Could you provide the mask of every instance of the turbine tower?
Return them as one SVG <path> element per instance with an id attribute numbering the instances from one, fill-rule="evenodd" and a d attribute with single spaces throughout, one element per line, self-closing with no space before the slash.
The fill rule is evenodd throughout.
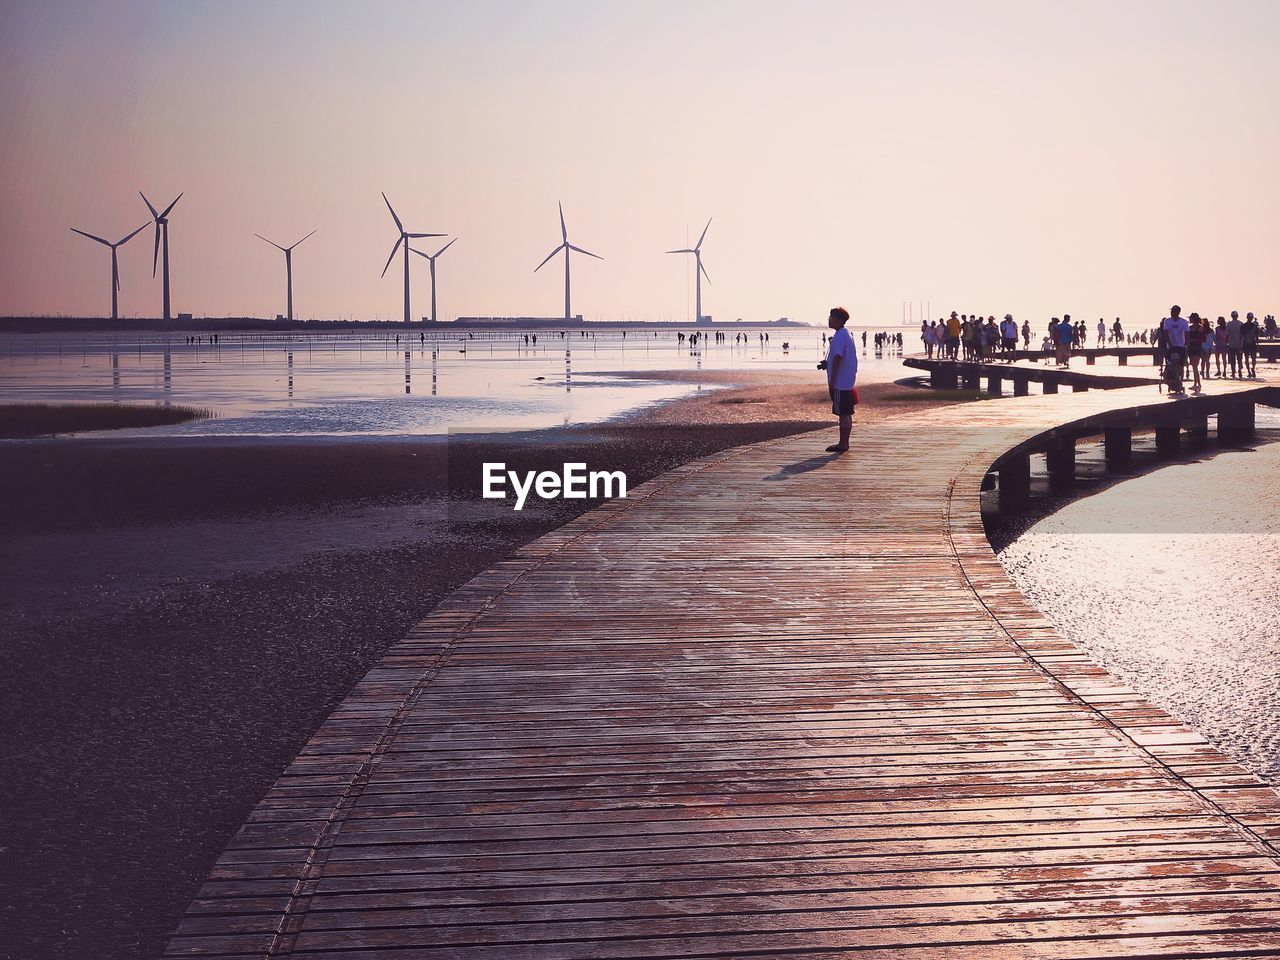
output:
<path id="1" fill-rule="evenodd" d="M 695 247 L 666 251 L 669 254 L 694 254 L 696 263 L 695 277 L 696 281 L 696 310 L 695 323 L 700 323 L 702 318 L 701 282 L 704 275 L 710 284 L 710 279 L 702 264 L 700 253 L 700 249 L 710 225 L 711 219 L 709 219 Z"/>
<path id="2" fill-rule="evenodd" d="M 288 247 L 281 246 L 256 233 L 255 236 L 282 251 L 285 256 L 287 287 L 287 320 L 293 321 L 293 297 L 291 263 L 292 250 L 318 231 L 314 230 L 294 244 Z"/>
<path id="3" fill-rule="evenodd" d="M 436 311 L 436 259 L 455 243 L 457 238 L 455 237 L 433 255 L 427 254 L 413 248 L 412 252 L 428 260 L 430 266 L 431 288 L 431 313 L 430 318 L 432 322 L 438 322 L 438 317 Z"/>
<path id="4" fill-rule="evenodd" d="M 181 193 L 161 212 L 140 192 L 153 218 L 156 228 L 153 258 L 153 279 L 156 273 L 157 262 L 163 245 L 163 318 L 166 322 L 171 320 L 170 282 L 168 232 L 168 215 L 181 197 Z"/>
<path id="5" fill-rule="evenodd" d="M 120 240 L 114 243 L 76 228 L 70 228 L 75 232 L 108 247 L 111 252 L 111 321 L 118 320 L 118 293 L 120 286 L 117 250 L 144 229 L 148 225 L 144 224 Z"/>
<path id="6" fill-rule="evenodd" d="M 571 322 L 570 264 L 570 250 L 599 259 L 604 258 L 569 243 L 567 239 L 567 230 L 563 214 L 562 204 L 558 204 L 560 213 L 560 222 L 562 233 L 562 244 L 553 250 L 535 270 L 535 273 L 563 249 L 565 256 L 565 323 Z"/>
<path id="7" fill-rule="evenodd" d="M 409 233 L 404 230 L 402 223 L 383 192 L 383 198 L 400 233 L 382 273 L 383 278 L 402 243 L 404 248 L 403 258 L 404 278 L 404 323 L 409 324 L 411 320 L 410 295 L 409 246 L 409 240 L 419 238 L 442 237 L 446 234 L 426 233 Z"/>

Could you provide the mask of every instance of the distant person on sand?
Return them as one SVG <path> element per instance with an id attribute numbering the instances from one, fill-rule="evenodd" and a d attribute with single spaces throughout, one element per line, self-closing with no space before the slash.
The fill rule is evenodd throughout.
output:
<path id="1" fill-rule="evenodd" d="M 833 412 L 839 419 L 839 442 L 826 448 L 826 452 L 841 453 L 848 451 L 854 408 L 857 401 L 855 386 L 858 365 L 857 352 L 851 336 L 844 326 L 849 320 L 848 311 L 841 307 L 833 307 L 830 312 L 828 325 L 834 331 L 831 337 L 827 359 L 818 364 L 819 368 L 826 371 Z"/>

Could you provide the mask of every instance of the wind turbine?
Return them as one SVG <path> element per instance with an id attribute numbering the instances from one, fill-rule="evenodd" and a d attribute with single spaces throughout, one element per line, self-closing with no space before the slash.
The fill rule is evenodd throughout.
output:
<path id="1" fill-rule="evenodd" d="M 399 236 L 395 244 L 382 273 L 383 278 L 402 243 L 404 248 L 404 323 L 411 323 L 410 295 L 409 248 L 409 239 L 414 238 L 425 238 L 446 236 L 445 234 L 425 233 L 410 233 L 405 231 L 401 222 L 383 191 L 383 197 L 399 232 Z"/>
<path id="2" fill-rule="evenodd" d="M 438 319 L 436 312 L 436 259 L 455 243 L 457 238 L 455 237 L 433 255 L 427 254 L 413 248 L 412 252 L 428 260 L 430 266 L 431 288 L 431 314 L 430 319 L 435 323 Z"/>
<path id="3" fill-rule="evenodd" d="M 293 301 L 291 259 L 292 250 L 318 231 L 314 230 L 290 247 L 283 247 L 258 234 L 255 236 L 282 251 L 285 257 L 287 284 L 287 319 L 293 322 Z"/>
<path id="4" fill-rule="evenodd" d="M 153 257 L 153 279 L 154 277 L 163 241 L 163 319 L 168 322 L 171 318 L 168 231 L 168 215 L 183 194 L 181 193 L 161 212 L 140 192 L 154 220 L 156 229 Z"/>
<path id="5" fill-rule="evenodd" d="M 696 281 L 696 312 L 695 323 L 700 323 L 702 318 L 701 297 L 701 283 L 704 276 L 710 284 L 709 276 L 702 264 L 700 253 L 700 249 L 710 225 L 711 219 L 709 219 L 695 247 L 666 251 L 669 254 L 694 254 L 696 263 L 695 277 Z"/>
<path id="6" fill-rule="evenodd" d="M 565 323 L 571 322 L 570 271 L 570 251 L 581 253 L 599 259 L 603 258 L 571 244 L 567 241 L 567 230 L 563 214 L 562 204 L 558 203 L 560 214 L 560 222 L 562 233 L 562 244 L 553 250 L 535 270 L 535 273 L 562 250 L 565 254 Z"/>
<path id="7" fill-rule="evenodd" d="M 70 228 L 75 232 L 110 248 L 111 252 L 111 319 L 114 321 L 118 319 L 118 292 L 120 288 L 117 249 L 142 231 L 148 225 L 144 224 L 120 240 L 114 243 L 76 228 Z"/>

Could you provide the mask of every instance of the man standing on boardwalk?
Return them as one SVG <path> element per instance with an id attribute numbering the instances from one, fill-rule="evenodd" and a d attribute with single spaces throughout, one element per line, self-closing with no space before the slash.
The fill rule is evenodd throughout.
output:
<path id="1" fill-rule="evenodd" d="M 827 452 L 842 453 L 848 450 L 856 397 L 855 385 L 858 366 L 857 353 L 851 336 L 844 326 L 849 320 L 848 311 L 841 307 L 831 308 L 828 325 L 834 332 L 830 339 L 828 356 L 818 367 L 826 371 L 833 412 L 839 419 L 839 443 L 826 447 Z"/>
<path id="2" fill-rule="evenodd" d="M 1239 318 L 1238 311 L 1232 310 L 1231 319 L 1227 324 L 1228 350 L 1228 357 L 1231 377 L 1237 379 L 1243 377 L 1243 324 Z"/>
<path id="3" fill-rule="evenodd" d="M 1069 363 L 1072 346 L 1076 337 L 1076 329 L 1068 314 L 1064 314 L 1064 318 L 1052 326 L 1052 334 L 1056 348 L 1056 362 L 1058 366 L 1069 367 Z"/>

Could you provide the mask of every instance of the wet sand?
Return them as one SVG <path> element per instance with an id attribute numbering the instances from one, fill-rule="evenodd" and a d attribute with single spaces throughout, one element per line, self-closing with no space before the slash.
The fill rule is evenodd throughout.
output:
<path id="1" fill-rule="evenodd" d="M 9 638 L 0 652 L 0 705 L 4 750 L 3 806 L 11 839 L 1 847 L 3 957 L 134 958 L 155 956 L 222 847 L 311 732 L 384 650 L 452 590 L 509 552 L 592 506 L 590 501 L 557 501 L 515 514 L 508 504 L 478 499 L 480 463 L 502 459 L 514 469 L 543 469 L 580 459 L 594 468 L 623 469 L 633 485 L 696 457 L 734 446 L 826 426 L 817 448 L 835 435 L 824 391 L 809 379 L 732 374 L 720 381 L 735 385 L 650 409 L 627 422 L 508 435 L 406 441 L 188 442 L 78 438 L 0 447 L 0 608 Z M 939 402 L 929 394 L 878 383 L 865 388 L 857 417 L 863 423 Z"/>

